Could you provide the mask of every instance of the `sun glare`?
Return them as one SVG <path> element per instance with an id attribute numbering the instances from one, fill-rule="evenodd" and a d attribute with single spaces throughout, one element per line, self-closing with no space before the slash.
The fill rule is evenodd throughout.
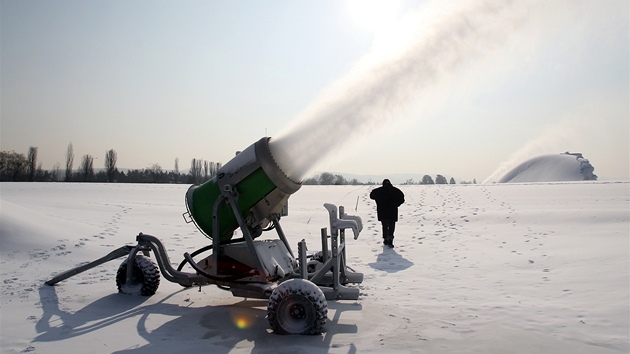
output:
<path id="1" fill-rule="evenodd" d="M 251 321 L 243 316 L 239 316 L 234 318 L 235 325 L 240 329 L 245 329 L 251 326 Z"/>
<path id="2" fill-rule="evenodd" d="M 398 14 L 400 2 L 396 0 L 347 0 L 347 9 L 353 23 L 364 30 L 375 33 L 379 32 L 390 25 L 394 22 Z"/>

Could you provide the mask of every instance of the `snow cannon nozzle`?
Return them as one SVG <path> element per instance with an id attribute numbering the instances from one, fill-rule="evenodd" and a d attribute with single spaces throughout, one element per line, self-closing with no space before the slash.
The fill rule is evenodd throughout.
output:
<path id="1" fill-rule="evenodd" d="M 201 185 L 194 185 L 189 188 L 186 194 L 186 205 L 192 220 L 201 231 L 210 239 L 217 233 L 221 242 L 228 241 L 232 238 L 233 232 L 239 225 L 238 218 L 243 218 L 253 235 L 258 235 L 260 230 L 268 225 L 275 218 L 287 214 L 287 204 L 289 196 L 300 189 L 301 183 L 291 180 L 281 169 L 276 162 L 269 147 L 270 137 L 264 137 L 239 153 L 219 169 L 216 176 Z M 233 209 L 238 209 L 242 215 L 236 215 Z M 237 208 L 232 208 L 230 203 L 236 203 Z"/>

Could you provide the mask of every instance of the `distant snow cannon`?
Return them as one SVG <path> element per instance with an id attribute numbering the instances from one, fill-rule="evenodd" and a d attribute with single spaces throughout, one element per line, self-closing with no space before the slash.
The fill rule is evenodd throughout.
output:
<path id="1" fill-rule="evenodd" d="M 582 153 L 576 153 L 567 152 L 559 154 L 553 154 L 538 156 L 530 159 L 520 164 L 504 175 L 497 183 L 516 183 L 539 182 L 581 181 L 597 180 L 597 175 L 594 174 L 594 168 L 588 159 L 584 158 Z"/>
<path id="2" fill-rule="evenodd" d="M 234 207 L 228 204 L 233 200 L 237 203 L 236 209 L 240 211 L 245 218 L 245 222 L 253 237 L 259 236 L 264 228 L 271 222 L 270 216 L 287 216 L 287 204 L 289 196 L 300 189 L 301 184 L 292 180 L 283 172 L 274 159 L 269 148 L 269 137 L 264 137 L 238 154 L 218 171 L 217 175 L 203 184 L 191 186 L 186 195 L 186 204 L 188 212 L 196 226 L 209 238 L 214 234 L 218 234 L 221 242 L 227 242 L 232 238 L 234 230 L 239 227 L 238 215 L 233 212 Z M 234 199 L 223 197 L 227 193 L 239 197 Z M 215 225 L 219 230 L 213 232 Z M 218 218 L 218 222 L 213 221 Z"/>

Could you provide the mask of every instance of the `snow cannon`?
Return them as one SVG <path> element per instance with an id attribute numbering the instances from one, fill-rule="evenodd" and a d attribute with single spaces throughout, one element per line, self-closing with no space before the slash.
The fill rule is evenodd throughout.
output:
<path id="1" fill-rule="evenodd" d="M 361 217 L 346 214 L 343 206 L 325 203 L 330 228 L 321 228 L 321 251 L 308 254 L 305 238 L 297 243 L 297 256 L 293 251 L 280 223 L 280 217 L 287 214 L 288 197 L 300 189 L 301 184 L 287 177 L 275 160 L 269 148 L 270 138 L 264 137 L 238 154 L 218 171 L 217 175 L 203 184 L 190 187 L 186 194 L 186 221 L 194 223 L 212 242 L 190 253 L 186 252 L 178 267 L 174 267 L 162 242 L 156 236 L 140 233 L 136 237 L 136 245 L 125 245 L 100 258 L 61 273 L 46 282 L 49 286 L 108 262 L 125 256 L 116 273 L 116 285 L 120 293 L 148 296 L 155 294 L 162 278 L 187 288 L 206 285 L 215 285 L 220 289 L 230 291 L 234 296 L 253 299 L 268 299 L 267 318 L 272 331 L 279 334 L 322 334 L 327 318 L 328 301 L 359 300 L 360 288 L 349 284 L 361 284 L 364 275 L 347 266 L 347 251 L 346 230 L 351 230 L 356 240 L 363 227 Z M 235 228 L 240 228 L 243 237 L 233 238 Z M 271 232 L 258 239 L 262 232 L 275 231 L 277 238 Z"/>
<path id="2" fill-rule="evenodd" d="M 184 214 L 187 222 L 193 222 L 202 233 L 212 240 L 213 235 L 218 235 L 219 241 L 223 243 L 230 241 L 235 231 L 241 224 L 238 219 L 242 217 L 245 224 L 254 238 L 260 235 L 263 229 L 269 225 L 273 218 L 287 215 L 287 204 L 289 196 L 300 189 L 301 183 L 292 180 L 283 172 L 274 159 L 269 146 L 270 137 L 264 137 L 241 152 L 219 169 L 217 175 L 201 185 L 190 186 L 186 194 L 186 206 L 188 211 Z M 242 215 L 233 212 L 238 209 Z M 228 199 L 228 195 L 235 197 Z"/>

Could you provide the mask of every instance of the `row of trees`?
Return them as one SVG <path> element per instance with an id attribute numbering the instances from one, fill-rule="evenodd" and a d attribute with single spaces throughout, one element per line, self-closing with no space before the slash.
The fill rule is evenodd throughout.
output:
<path id="1" fill-rule="evenodd" d="M 57 163 L 50 171 L 42 169 L 41 163 L 37 163 L 38 147 L 30 147 L 27 156 L 13 151 L 0 151 L 0 181 L 11 181 L 98 182 L 139 183 L 173 183 L 200 184 L 215 176 L 221 167 L 221 163 L 212 162 L 196 158 L 192 159 L 188 173 L 179 173 L 179 159 L 175 158 L 175 168 L 171 171 L 166 171 L 158 164 L 153 164 L 146 169 L 119 171 L 117 167 L 117 153 L 112 148 L 105 153 L 104 168 L 95 170 L 94 165 L 94 157 L 88 154 L 82 157 L 78 169 L 73 169 L 75 156 L 72 142 L 67 147 L 64 171 Z M 375 185 L 372 181 L 365 183 L 359 181 L 355 178 L 348 180 L 342 175 L 325 172 L 302 181 L 303 185 Z M 402 183 L 407 185 L 456 184 L 454 178 L 448 179 L 442 175 L 438 174 L 435 179 L 428 175 L 424 176 L 421 181 L 415 182 L 412 178 Z M 471 182 L 459 182 L 463 184 L 477 184 L 476 179 Z"/>
<path id="2" fill-rule="evenodd" d="M 3 181 L 11 181 L 22 180 L 35 181 L 39 172 L 37 167 L 36 169 L 37 161 L 37 153 L 38 151 L 36 147 L 29 147 L 28 158 L 23 154 L 19 154 L 13 151 L 9 152 L 4 151 L 0 152 L 0 179 Z M 41 164 L 38 169 L 41 170 Z"/>
<path id="3" fill-rule="evenodd" d="M 71 142 L 66 150 L 65 170 L 57 163 L 52 170 L 43 170 L 41 164 L 37 162 L 38 147 L 30 147 L 27 155 L 13 151 L 0 151 L 0 181 L 6 181 L 89 182 L 149 183 L 177 183 L 200 184 L 212 178 L 221 167 L 221 164 L 200 159 L 192 159 L 190 168 L 188 173 L 179 173 L 179 159 L 175 158 L 175 168 L 171 171 L 166 171 L 158 164 L 153 164 L 145 169 L 140 169 L 124 171 L 119 171 L 117 167 L 117 152 L 112 149 L 105 152 L 104 169 L 94 169 L 94 156 L 87 154 L 82 157 L 78 169 L 74 169 L 74 150 Z"/>
<path id="4" fill-rule="evenodd" d="M 315 176 L 314 176 L 303 181 L 302 182 L 303 185 L 362 185 L 367 183 L 360 182 L 356 179 L 347 180 L 344 176 L 338 174 L 334 174 L 326 172 Z M 375 184 L 370 182 L 369 184 Z"/>
<path id="5" fill-rule="evenodd" d="M 307 179 L 301 183 L 305 185 L 373 185 L 377 183 L 372 181 L 364 183 L 357 180 L 356 178 L 348 180 L 343 176 L 339 174 L 334 174 L 326 172 Z M 449 181 L 442 175 L 438 174 L 434 180 L 430 175 L 424 175 L 421 181 L 416 182 L 412 179 L 409 179 L 402 184 L 406 185 L 421 185 L 444 184 L 456 184 L 455 179 L 451 177 Z M 461 184 L 477 184 L 476 179 L 471 182 L 462 181 Z"/>
<path id="6" fill-rule="evenodd" d="M 416 182 L 415 183 L 413 179 L 409 179 L 402 184 L 408 185 L 412 185 L 416 184 L 420 185 L 443 184 L 456 184 L 456 180 L 452 177 L 447 182 L 447 178 L 440 174 L 438 174 L 435 179 L 435 182 L 430 175 L 424 175 L 421 181 Z M 476 179 L 475 178 L 472 182 L 462 181 L 461 180 L 460 184 L 477 184 Z"/>

